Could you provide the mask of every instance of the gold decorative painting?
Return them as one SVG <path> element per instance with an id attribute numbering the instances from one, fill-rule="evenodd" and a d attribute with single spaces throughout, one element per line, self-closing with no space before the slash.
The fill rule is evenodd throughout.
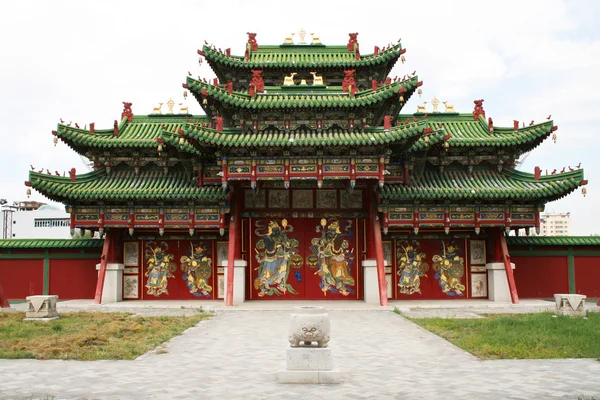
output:
<path id="1" fill-rule="evenodd" d="M 159 296 L 164 293 L 168 295 L 168 279 L 174 277 L 173 273 L 177 269 L 176 265 L 173 261 L 175 255 L 167 253 L 169 248 L 166 242 L 161 242 L 159 246 L 156 242 L 150 242 L 146 244 L 145 259 L 147 267 L 147 270 L 145 274 L 148 278 L 146 285 L 148 295 Z"/>
<path id="2" fill-rule="evenodd" d="M 211 297 L 212 287 L 208 284 L 212 274 L 212 260 L 210 256 L 210 242 L 204 242 L 194 245 L 190 242 L 189 254 L 181 257 L 181 269 L 183 272 L 182 279 L 184 279 L 188 288 L 193 295 L 199 297 Z"/>
<path id="3" fill-rule="evenodd" d="M 441 254 L 432 256 L 433 263 L 432 268 L 436 273 L 435 276 L 443 292 L 450 296 L 463 296 L 463 292 L 466 288 L 462 283 L 462 279 L 464 275 L 464 259 L 459 256 L 460 247 L 452 242 L 447 243 L 442 240 L 442 248 Z"/>
<path id="4" fill-rule="evenodd" d="M 290 268 L 300 268 L 303 264 L 303 258 L 298 253 L 299 240 L 287 237 L 289 233 L 293 232 L 293 226 L 289 225 L 286 219 L 282 219 L 280 223 L 272 220 L 265 226 L 263 221 L 256 221 L 255 235 L 261 238 L 256 243 L 255 253 L 256 260 L 259 264 L 257 277 L 254 281 L 254 288 L 257 290 L 260 297 L 285 294 L 287 292 L 294 294 L 298 293 L 288 281 Z"/>
<path id="5" fill-rule="evenodd" d="M 328 292 L 337 293 L 347 296 L 355 293 L 353 288 L 355 281 L 352 275 L 351 269 L 354 262 L 354 249 L 350 247 L 349 241 L 353 236 L 353 220 L 344 220 L 341 227 L 340 222 L 336 219 L 327 220 L 323 218 L 315 230 L 322 235 L 312 239 L 310 248 L 313 254 L 312 258 L 316 258 L 316 265 L 318 269 L 315 273 L 320 276 L 321 280 L 319 285 L 325 297 Z"/>
<path id="6" fill-rule="evenodd" d="M 411 244 L 407 241 L 402 241 L 398 243 L 397 255 L 399 264 L 398 269 L 399 280 L 398 284 L 400 293 L 402 294 L 411 295 L 415 293 L 421 294 L 420 283 L 420 277 L 426 277 L 426 274 L 429 269 L 429 265 L 425 262 L 426 254 L 419 251 L 420 245 L 419 241 L 413 240 Z"/>

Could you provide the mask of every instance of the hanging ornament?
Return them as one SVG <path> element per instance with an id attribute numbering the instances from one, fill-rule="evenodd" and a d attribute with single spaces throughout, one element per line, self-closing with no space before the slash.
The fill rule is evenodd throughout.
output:
<path id="1" fill-rule="evenodd" d="M 404 102 L 404 96 L 401 95 L 399 99 L 400 102 Z"/>
<path id="2" fill-rule="evenodd" d="M 31 190 L 29 187 L 26 191 L 27 197 L 30 198 L 31 194 Z"/>
<path id="3" fill-rule="evenodd" d="M 183 94 L 184 100 L 187 100 L 188 93 L 187 90 L 184 90 Z"/>
<path id="4" fill-rule="evenodd" d="M 417 92 L 419 96 L 420 98 L 422 94 L 422 89 L 419 88 Z"/>
<path id="5" fill-rule="evenodd" d="M 557 134 L 555 133 L 552 134 L 552 139 L 554 142 L 555 144 L 557 140 Z"/>
<path id="6" fill-rule="evenodd" d="M 53 141 L 55 148 L 58 142 L 58 138 L 56 137 L 54 137 Z"/>
<path id="7" fill-rule="evenodd" d="M 582 189 L 582 193 L 584 197 L 586 197 L 587 191 L 587 190 L 584 186 Z"/>
<path id="8" fill-rule="evenodd" d="M 159 142 L 158 147 L 157 149 L 159 153 L 163 151 L 163 147 L 161 143 L 160 144 Z"/>

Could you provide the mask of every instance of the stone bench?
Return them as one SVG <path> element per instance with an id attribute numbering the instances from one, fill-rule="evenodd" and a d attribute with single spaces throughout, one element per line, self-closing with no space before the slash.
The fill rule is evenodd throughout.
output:
<path id="1" fill-rule="evenodd" d="M 555 315 L 580 316 L 586 316 L 587 312 L 585 309 L 585 303 L 586 297 L 585 295 L 571 294 L 554 294 L 556 306 Z"/>
<path id="2" fill-rule="evenodd" d="M 26 314 L 26 319 L 51 319 L 58 318 L 57 308 L 56 308 L 58 296 L 56 295 L 36 295 L 26 297 L 29 303 L 29 308 Z"/>

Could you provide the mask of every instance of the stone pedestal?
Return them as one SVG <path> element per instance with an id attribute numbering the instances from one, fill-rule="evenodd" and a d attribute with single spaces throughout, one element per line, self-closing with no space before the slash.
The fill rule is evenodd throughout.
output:
<path id="1" fill-rule="evenodd" d="M 580 316 L 584 317 L 588 314 L 585 308 L 586 295 L 571 294 L 554 294 L 556 306 L 555 315 L 570 316 Z"/>
<path id="2" fill-rule="evenodd" d="M 245 299 L 245 270 L 247 266 L 247 261 L 243 260 L 234 260 L 234 276 L 233 281 L 234 285 L 233 294 L 233 305 L 238 305 L 244 303 Z M 226 301 L 227 297 L 228 287 L 227 283 L 229 270 L 228 265 L 228 260 L 222 262 L 224 268 L 225 290 L 225 296 L 224 300 Z"/>
<path id="3" fill-rule="evenodd" d="M 488 297 L 490 301 L 497 302 L 511 302 L 511 297 L 504 263 L 500 262 L 490 263 L 486 264 L 486 268 L 488 275 Z M 511 268 L 515 270 L 515 264 L 511 262 Z"/>
<path id="4" fill-rule="evenodd" d="M 297 348 L 288 348 L 286 355 L 286 370 L 282 371 L 277 374 L 277 379 L 279 383 L 294 384 L 337 384 L 341 383 L 341 372 L 334 367 L 331 354 L 331 350 L 327 348 L 309 347 L 299 347 Z"/>
<path id="5" fill-rule="evenodd" d="M 57 308 L 56 307 L 58 296 L 56 295 L 38 295 L 34 296 L 30 296 L 26 297 L 29 303 L 29 308 L 26 314 L 26 320 L 49 320 L 53 319 L 58 318 Z"/>
<path id="6" fill-rule="evenodd" d="M 102 296 L 102 303 L 117 302 L 121 302 L 123 299 L 122 295 L 123 293 L 123 274 L 124 264 L 118 263 L 108 263 L 106 267 L 106 272 Z M 96 264 L 96 268 L 99 272 L 101 264 Z"/>
<path id="7" fill-rule="evenodd" d="M 326 384 L 341 383 L 341 372 L 334 367 L 330 349 L 326 348 L 330 337 L 330 326 L 329 317 L 324 307 L 307 307 L 295 307 L 290 319 L 288 339 L 291 347 L 287 349 L 286 358 L 286 370 L 278 373 L 277 378 L 279 383 L 292 383 L 305 384 L 309 383 Z"/>
<path id="8" fill-rule="evenodd" d="M 364 302 L 372 304 L 380 304 L 379 287 L 377 269 L 377 265 L 376 260 L 370 259 L 362 261 L 362 265 L 364 270 Z M 384 261 L 384 266 L 387 267 L 387 261 Z M 388 297 L 390 295 L 388 292 Z"/>

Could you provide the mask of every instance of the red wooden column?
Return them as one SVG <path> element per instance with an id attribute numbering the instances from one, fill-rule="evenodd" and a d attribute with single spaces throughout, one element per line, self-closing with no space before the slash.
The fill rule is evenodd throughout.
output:
<path id="1" fill-rule="evenodd" d="M 236 198 L 235 197 L 235 193 L 232 193 L 233 197 L 231 203 L 229 228 L 228 251 L 227 280 L 226 306 L 233 306 L 234 275 L 234 265 L 237 245 L 236 241 L 238 234 L 238 230 L 239 216 Z"/>
<path id="2" fill-rule="evenodd" d="M 10 308 L 10 306 L 7 298 L 4 292 L 2 285 L 0 283 L 0 308 Z"/>
<path id="3" fill-rule="evenodd" d="M 115 232 L 111 230 L 107 230 L 104 241 L 102 253 L 100 261 L 101 266 L 99 271 L 95 295 L 94 304 L 101 304 L 102 300 L 102 295 L 104 284 L 107 264 L 111 255 L 113 251 L 114 247 Z"/>
<path id="4" fill-rule="evenodd" d="M 519 299 L 513 272 L 511 266 L 510 256 L 508 251 L 505 234 L 499 229 L 496 232 L 496 240 L 498 243 L 496 249 L 499 247 L 501 257 L 505 267 L 508 282 L 511 298 L 513 304 L 519 304 Z M 496 260 L 498 260 L 498 255 L 495 256 Z"/>
<path id="5" fill-rule="evenodd" d="M 377 267 L 377 271 L 380 300 L 380 306 L 387 306 L 388 304 L 387 286 L 385 274 L 384 254 L 383 251 L 381 231 L 380 221 L 378 217 L 376 193 L 373 190 L 370 201 L 369 222 L 371 223 L 373 235 L 375 251 L 375 255 Z"/>

